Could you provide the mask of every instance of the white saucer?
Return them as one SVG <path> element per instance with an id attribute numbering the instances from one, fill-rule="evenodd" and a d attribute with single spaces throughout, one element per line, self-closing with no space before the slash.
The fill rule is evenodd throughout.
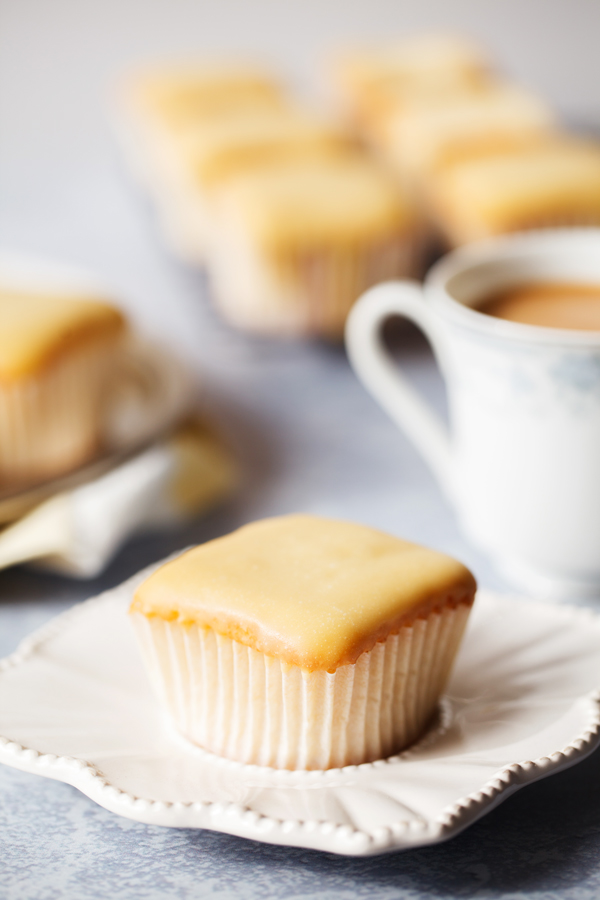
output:
<path id="1" fill-rule="evenodd" d="M 133 590 L 147 572 L 124 584 L 65 613 L 24 642 L 15 654 L 0 663 L 0 761 L 20 769 L 70 783 L 108 810 L 138 821 L 174 827 L 207 828 L 275 844 L 298 846 L 351 855 L 368 855 L 438 842 L 453 836 L 520 787 L 579 761 L 598 745 L 600 725 L 600 618 L 587 610 L 549 606 L 480 593 L 442 709 L 440 721 L 420 743 L 400 757 L 356 767 L 316 772 L 277 771 L 225 761 L 190 745 L 171 730 L 151 694 L 125 613 Z"/>

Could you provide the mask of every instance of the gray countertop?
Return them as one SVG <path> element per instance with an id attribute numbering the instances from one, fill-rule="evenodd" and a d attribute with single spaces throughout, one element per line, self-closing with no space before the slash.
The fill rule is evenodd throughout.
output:
<path id="1" fill-rule="evenodd" d="M 418 10 L 377 0 L 363 6 L 311 2 L 301 17 L 299 3 L 291 3 L 289 24 L 282 21 L 281 7 L 263 0 L 251 6 L 227 0 L 218 12 L 204 3 L 102 3 L 83 15 L 84 3 L 7 2 L 3 7 L 0 104 L 3 148 L 0 152 L 0 242 L 5 246 L 90 266 L 111 285 L 139 326 L 177 349 L 197 372 L 204 404 L 237 453 L 244 476 L 240 491 L 226 505 L 185 530 L 137 538 L 124 548 L 101 578 L 85 584 L 20 568 L 0 573 L 0 656 L 10 652 L 25 634 L 72 604 L 113 585 L 176 548 L 223 534 L 240 524 L 265 515 L 298 510 L 355 519 L 455 554 L 472 567 L 483 586 L 507 589 L 478 550 L 466 542 L 423 461 L 356 382 L 340 347 L 317 343 L 272 342 L 239 334 L 222 325 L 210 307 L 202 274 L 182 268 L 164 253 L 150 210 L 122 172 L 99 105 L 100 87 L 126 60 L 212 46 L 243 46 L 247 26 L 247 46 L 282 63 L 290 56 L 292 72 L 302 79 L 300 59 L 308 60 L 335 35 L 452 27 L 478 34 L 507 59 L 514 72 L 535 83 L 576 114 L 594 115 L 596 99 L 588 86 L 600 76 L 600 58 L 591 52 L 600 24 L 599 6 L 585 2 L 483 4 L 470 0 L 424 5 Z M 180 898 L 386 898 L 482 897 L 589 898 L 600 895 L 600 758 L 597 754 L 574 768 L 525 789 L 448 844 L 371 859 L 338 858 L 315 852 L 268 846 L 207 831 L 179 831 L 137 824 L 106 812 L 70 786 L 0 766 L 0 896 L 9 900 Z M 400 361 L 421 391 L 442 411 L 445 393 L 427 346 L 417 333 L 406 327 L 395 338 Z M 548 56 L 561 39 L 566 50 L 561 82 Z M 208 23 L 208 35 L 194 43 L 185 37 L 188 19 L 199 29 Z M 523 55 L 536 21 L 544 24 L 530 58 Z M 248 10 L 270 25 L 261 32 Z M 293 26 L 302 19 L 294 43 Z"/>

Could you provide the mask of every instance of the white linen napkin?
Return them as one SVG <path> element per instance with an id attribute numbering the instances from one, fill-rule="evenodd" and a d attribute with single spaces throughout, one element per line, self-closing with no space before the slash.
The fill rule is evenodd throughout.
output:
<path id="1" fill-rule="evenodd" d="M 190 420 L 174 432 L 172 436 L 148 448 L 92 481 L 50 497 L 0 533 L 0 569 L 31 560 L 48 569 L 79 578 L 93 578 L 103 570 L 121 544 L 134 533 L 147 528 L 181 523 L 214 505 L 232 489 L 236 479 L 233 462 L 216 437 L 196 420 Z"/>

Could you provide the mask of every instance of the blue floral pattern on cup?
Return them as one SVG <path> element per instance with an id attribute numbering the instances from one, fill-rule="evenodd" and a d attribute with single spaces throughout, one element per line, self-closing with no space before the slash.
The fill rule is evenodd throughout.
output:
<path id="1" fill-rule="evenodd" d="M 550 369 L 550 374 L 561 386 L 589 396 L 593 393 L 598 392 L 600 400 L 600 357 L 597 353 L 565 352 Z"/>

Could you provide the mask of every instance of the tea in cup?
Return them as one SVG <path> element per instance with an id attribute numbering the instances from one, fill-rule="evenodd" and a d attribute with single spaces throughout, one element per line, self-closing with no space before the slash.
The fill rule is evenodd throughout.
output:
<path id="1" fill-rule="evenodd" d="M 480 302 L 476 308 L 481 312 L 507 320 L 535 326 L 600 332 L 600 284 L 590 284 L 556 281 L 558 282 L 535 282 L 520 284 L 503 289 Z"/>

